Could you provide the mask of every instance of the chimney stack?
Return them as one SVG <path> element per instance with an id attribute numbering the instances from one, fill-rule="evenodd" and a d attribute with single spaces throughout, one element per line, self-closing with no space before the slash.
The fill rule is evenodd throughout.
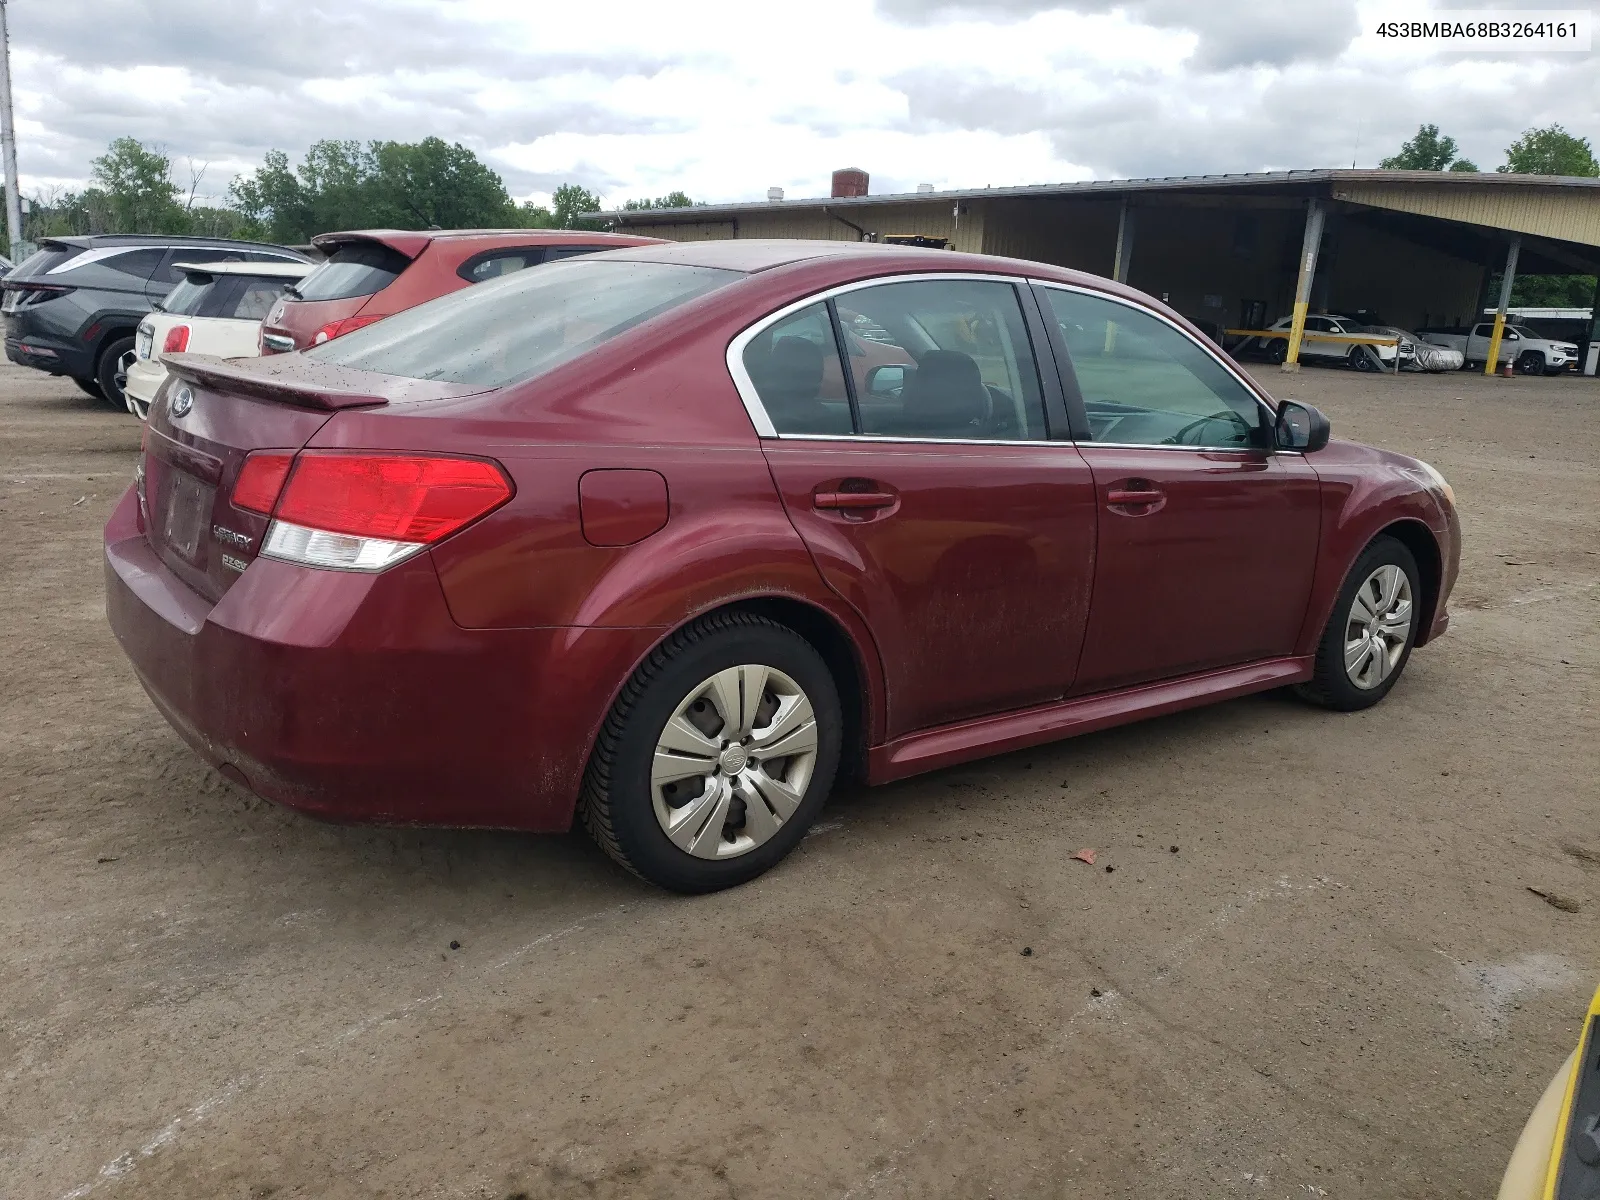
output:
<path id="1" fill-rule="evenodd" d="M 859 168 L 846 168 L 833 171 L 831 197 L 838 198 L 864 196 L 868 195 L 869 175 Z"/>

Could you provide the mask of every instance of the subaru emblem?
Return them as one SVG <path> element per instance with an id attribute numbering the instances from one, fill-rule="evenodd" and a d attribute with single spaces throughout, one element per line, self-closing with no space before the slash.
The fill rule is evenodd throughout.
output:
<path id="1" fill-rule="evenodd" d="M 174 418 L 180 418 L 185 416 L 192 410 L 194 397 L 190 387 L 182 386 L 175 391 L 170 407 L 170 415 Z"/>

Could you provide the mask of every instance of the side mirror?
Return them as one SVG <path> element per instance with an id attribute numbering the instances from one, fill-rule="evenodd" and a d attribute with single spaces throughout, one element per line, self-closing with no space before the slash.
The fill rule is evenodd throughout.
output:
<path id="1" fill-rule="evenodd" d="M 1274 430 L 1276 448 L 1312 453 L 1326 447 L 1332 430 L 1328 419 L 1315 407 L 1288 400 L 1279 403 Z"/>
<path id="2" fill-rule="evenodd" d="M 870 369 L 866 378 L 866 388 L 868 393 L 876 395 L 893 395 L 903 390 L 907 368 L 902 365 L 880 365 Z"/>

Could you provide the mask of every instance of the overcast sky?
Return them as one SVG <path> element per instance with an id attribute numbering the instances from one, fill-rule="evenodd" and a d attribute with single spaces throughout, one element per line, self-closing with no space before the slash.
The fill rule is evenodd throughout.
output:
<path id="1" fill-rule="evenodd" d="M 1523 129 L 1556 121 L 1600 144 L 1600 61 L 1595 54 L 1424 55 L 1372 36 L 1377 22 L 1427 13 L 1427 0 L 1248 3 L 1232 0 L 811 0 L 807 3 L 521 0 L 9 0 L 14 81 L 23 194 L 84 186 L 92 159 L 121 134 L 159 145 L 172 155 L 179 182 L 188 184 L 189 162 L 208 165 L 199 191 L 216 195 L 275 146 L 296 159 L 317 138 L 417 140 L 432 134 L 471 146 L 501 174 L 514 197 L 544 201 L 559 182 L 582 183 L 611 203 L 681 188 L 700 201 L 751 200 L 778 184 L 792 197 L 825 194 L 833 167 L 864 167 L 876 192 L 1126 177 L 1375 164 L 1424 122 L 1436 122 L 1485 170 L 1504 161 L 1503 148 Z"/>

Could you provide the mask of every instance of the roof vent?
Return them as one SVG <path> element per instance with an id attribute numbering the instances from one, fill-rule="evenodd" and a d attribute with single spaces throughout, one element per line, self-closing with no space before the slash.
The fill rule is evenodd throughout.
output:
<path id="1" fill-rule="evenodd" d="M 869 175 L 859 168 L 845 168 L 833 172 L 831 194 L 832 198 L 839 198 L 863 196 L 868 195 Z"/>
<path id="2" fill-rule="evenodd" d="M 784 189 L 781 187 L 770 187 L 767 191 L 767 199 L 770 203 L 784 200 Z"/>
<path id="3" fill-rule="evenodd" d="M 916 193 L 932 193 L 935 189 L 933 184 L 929 183 L 921 183 L 916 186 Z"/>

